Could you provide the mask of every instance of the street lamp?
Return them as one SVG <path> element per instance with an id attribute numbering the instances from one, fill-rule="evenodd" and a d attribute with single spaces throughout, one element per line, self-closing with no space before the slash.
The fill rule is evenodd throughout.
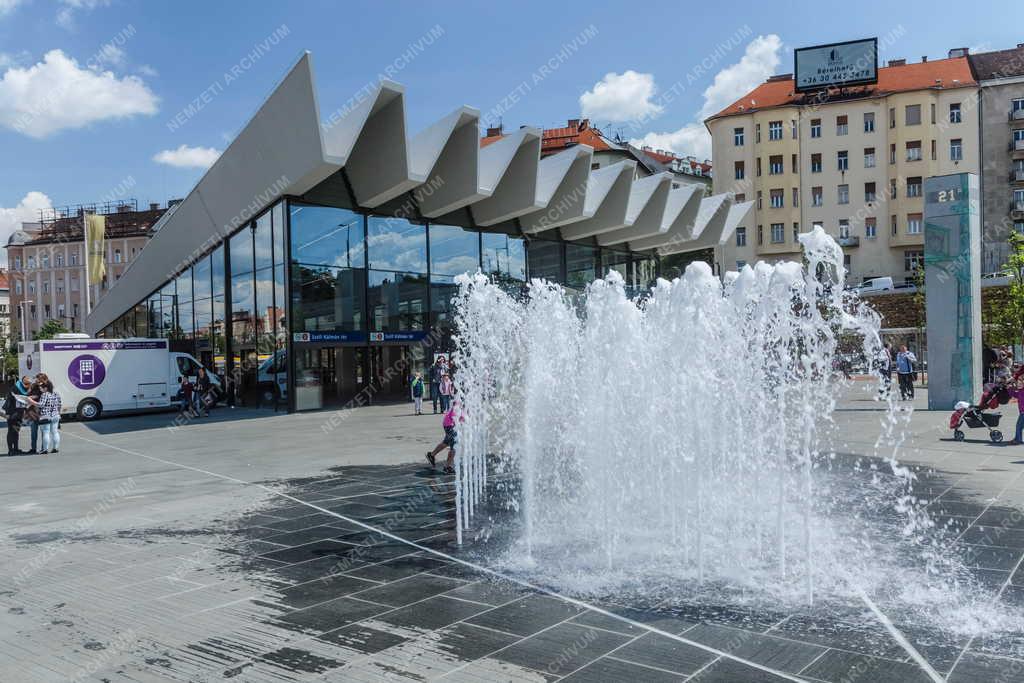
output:
<path id="1" fill-rule="evenodd" d="M 31 304 L 35 303 L 34 300 L 24 300 L 18 303 L 21 310 L 21 323 L 22 341 L 25 342 L 27 341 L 26 330 L 26 325 L 25 321 L 26 317 L 25 306 L 27 304 Z"/>

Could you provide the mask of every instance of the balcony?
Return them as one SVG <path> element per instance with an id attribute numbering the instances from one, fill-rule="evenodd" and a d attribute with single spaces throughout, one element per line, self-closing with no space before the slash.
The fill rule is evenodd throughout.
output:
<path id="1" fill-rule="evenodd" d="M 1024 120 L 1024 109 L 1017 109 L 1009 112 L 1009 121 L 1020 121 Z"/>
<path id="2" fill-rule="evenodd" d="M 1011 201 L 1010 206 L 1010 215 L 1014 220 L 1018 220 L 1024 217 L 1024 199 L 1019 201 Z"/>
<path id="3" fill-rule="evenodd" d="M 839 236 L 837 239 L 837 243 L 842 247 L 858 247 L 860 241 L 858 236 Z"/>
<path id="4" fill-rule="evenodd" d="M 1024 151 L 1024 139 L 1014 139 L 1009 144 L 1009 150 L 1013 152 L 1017 152 Z"/>
<path id="5" fill-rule="evenodd" d="M 1024 182 L 1024 169 L 1015 169 L 1010 171 L 1009 176 L 1009 182 Z"/>

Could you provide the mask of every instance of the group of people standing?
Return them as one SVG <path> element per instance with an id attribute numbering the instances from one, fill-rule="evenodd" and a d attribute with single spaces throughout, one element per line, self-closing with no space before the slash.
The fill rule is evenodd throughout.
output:
<path id="1" fill-rule="evenodd" d="M 439 356 L 428 370 L 429 388 L 429 395 L 432 405 L 434 414 L 438 413 L 439 403 L 441 413 L 445 414 L 449 410 L 454 392 L 454 387 L 451 376 L 451 370 L 448 363 L 444 357 Z M 416 372 L 411 382 L 411 396 L 414 406 L 416 415 L 422 415 L 422 403 L 428 389 L 421 372 Z"/>
<path id="2" fill-rule="evenodd" d="M 897 374 L 901 400 L 914 400 L 914 383 L 917 378 L 917 357 L 906 345 L 901 345 L 894 358 L 891 344 L 887 342 L 884 345 L 878 360 L 878 366 L 883 385 L 881 391 L 883 398 L 887 398 L 891 389 L 893 369 Z"/>
<path id="3" fill-rule="evenodd" d="M 211 402 L 212 383 L 205 369 L 201 366 L 198 370 L 195 382 L 184 376 L 178 377 L 179 389 L 177 396 L 181 412 L 192 417 L 200 417 L 204 414 L 209 416 L 209 406 Z"/>
<path id="4" fill-rule="evenodd" d="M 33 378 L 26 375 L 12 385 L 3 404 L 3 410 L 7 423 L 7 442 L 8 456 L 54 453 L 58 453 L 60 444 L 60 420 L 62 404 L 60 395 L 55 391 L 53 384 L 45 373 L 39 373 Z M 31 435 L 31 448 L 27 451 L 20 450 L 20 433 L 22 426 L 28 424 Z"/>

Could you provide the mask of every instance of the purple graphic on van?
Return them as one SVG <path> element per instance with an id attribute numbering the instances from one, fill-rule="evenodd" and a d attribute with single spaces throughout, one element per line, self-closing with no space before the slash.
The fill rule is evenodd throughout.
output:
<path id="1" fill-rule="evenodd" d="M 105 366 L 99 358 L 90 354 L 83 354 L 74 358 L 68 366 L 68 377 L 72 384 L 80 389 L 88 390 L 99 386 L 105 378 Z"/>

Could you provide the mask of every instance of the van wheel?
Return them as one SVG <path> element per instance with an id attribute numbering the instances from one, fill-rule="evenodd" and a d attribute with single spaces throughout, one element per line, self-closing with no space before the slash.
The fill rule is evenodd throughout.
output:
<path id="1" fill-rule="evenodd" d="M 99 418 L 102 412 L 102 406 L 98 400 L 94 399 L 85 399 L 78 404 L 77 411 L 77 416 L 80 420 L 87 421 Z"/>

